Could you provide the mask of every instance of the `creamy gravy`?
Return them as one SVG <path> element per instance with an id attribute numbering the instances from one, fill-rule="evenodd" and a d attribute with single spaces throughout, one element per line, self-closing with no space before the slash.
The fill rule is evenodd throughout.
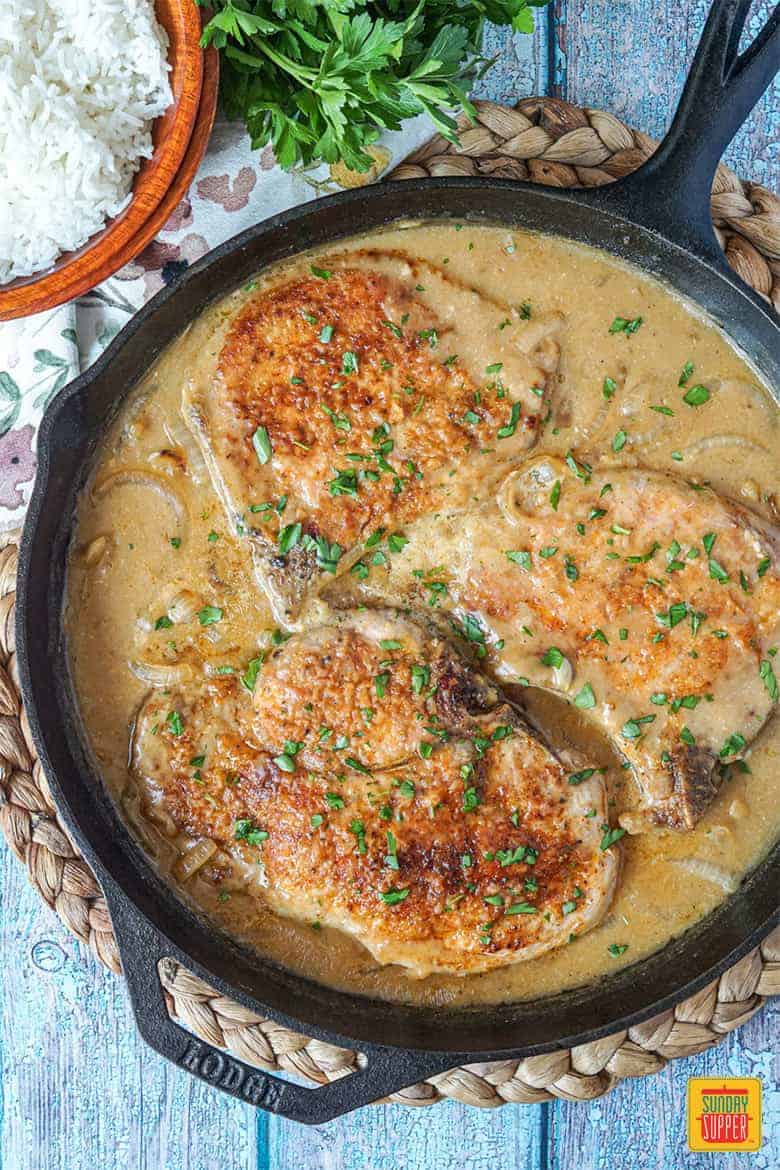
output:
<path id="1" fill-rule="evenodd" d="M 775 718 L 748 752 L 749 773 L 735 769 L 697 828 L 685 834 L 659 830 L 624 839 L 624 870 L 616 899 L 604 922 L 585 936 L 541 958 L 478 976 L 412 979 L 400 968 L 378 966 L 358 943 L 337 931 L 286 920 L 268 912 L 254 876 L 221 852 L 186 881 L 188 842 L 179 836 L 151 793 L 143 793 L 126 763 L 134 713 L 148 689 L 180 675 L 245 664 L 272 641 L 277 623 L 257 589 L 244 542 L 232 530 L 180 413 L 184 381 L 209 380 L 226 327 L 249 293 L 241 289 L 212 308 L 166 351 L 132 395 L 103 444 L 94 473 L 80 503 L 71 557 L 66 622 L 74 681 L 84 725 L 104 781 L 156 862 L 220 926 L 278 961 L 325 984 L 391 999 L 434 1005 L 507 1001 L 536 996 L 589 982 L 649 954 L 714 908 L 776 840 L 780 819 L 776 780 L 780 738 Z M 778 410 L 754 373 L 717 330 L 659 284 L 603 254 L 558 240 L 497 227 L 422 224 L 361 238 L 359 246 L 398 249 L 446 268 L 447 273 L 506 306 L 528 305 L 528 330 L 546 313 L 564 316 L 560 373 L 540 450 L 563 454 L 571 448 L 592 463 L 657 468 L 703 483 L 775 520 L 778 457 Z M 632 781 L 608 746 L 561 700 L 528 688 L 522 702 L 565 742 L 583 744 L 593 761 L 604 765 L 617 811 L 635 801 Z M 184 621 L 161 633 L 153 627 L 174 599 L 186 618 L 205 604 L 224 604 L 225 620 L 206 627 Z M 695 370 L 685 385 L 706 384 L 712 397 L 699 408 L 683 404 L 679 378 L 690 362 Z M 482 355 L 485 345 L 477 317 L 458 321 L 460 347 Z M 262 276 L 262 285 L 308 270 L 312 254 Z M 630 336 L 607 331 L 617 316 L 643 322 Z M 140 664 L 152 635 L 163 651 L 154 668 Z M 605 378 L 619 382 L 621 393 L 604 398 Z M 612 449 L 619 430 L 628 436 L 620 451 Z"/>

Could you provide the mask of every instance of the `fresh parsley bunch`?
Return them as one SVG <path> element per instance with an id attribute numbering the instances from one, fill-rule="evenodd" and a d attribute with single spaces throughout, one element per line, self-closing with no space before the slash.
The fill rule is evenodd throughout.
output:
<path id="1" fill-rule="evenodd" d="M 352 170 L 365 171 L 375 162 L 365 150 L 384 129 L 398 129 L 404 119 L 427 112 L 440 131 L 453 140 L 457 126 L 450 112 L 455 106 L 473 112 L 466 94 L 470 84 L 488 63 L 480 51 L 485 20 L 528 33 L 534 31 L 533 7 L 543 7 L 549 0 L 425 0 L 415 3 L 392 0 L 374 4 L 358 0 L 195 0 L 213 13 L 203 32 L 202 44 L 213 44 L 222 51 L 221 97 L 228 118 L 244 119 L 255 149 L 271 143 L 279 164 L 288 169 L 297 164 L 343 161 Z"/>

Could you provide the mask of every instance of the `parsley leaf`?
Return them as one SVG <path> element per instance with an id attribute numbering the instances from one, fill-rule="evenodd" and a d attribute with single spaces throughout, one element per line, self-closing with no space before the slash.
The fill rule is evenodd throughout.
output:
<path id="1" fill-rule="evenodd" d="M 493 0 L 488 4 L 446 0 L 431 5 L 406 0 L 380 5 L 360 0 L 286 0 L 196 0 L 210 12 L 200 43 L 221 49 L 221 98 L 228 118 L 244 120 L 255 150 L 270 143 L 283 169 L 320 162 L 341 163 L 354 170 L 366 172 L 377 162 L 370 149 L 382 130 L 399 130 L 404 120 L 425 112 L 445 137 L 457 142 L 457 124 L 452 112 L 462 108 L 473 117 L 474 111 L 466 95 L 473 79 L 484 71 L 486 60 L 482 53 L 484 18 L 526 34 L 534 30 L 533 8 L 542 6 L 545 0 Z"/>

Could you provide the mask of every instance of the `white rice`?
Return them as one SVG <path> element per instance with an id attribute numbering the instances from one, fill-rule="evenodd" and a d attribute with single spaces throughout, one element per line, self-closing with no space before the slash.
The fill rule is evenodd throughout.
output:
<path id="1" fill-rule="evenodd" d="M 78 248 L 125 206 L 139 161 L 152 155 L 151 123 L 172 101 L 168 77 L 167 36 L 157 22 L 151 0 L 0 0 L 0 285 L 18 276 L 33 274 L 51 266 L 61 252 Z"/>

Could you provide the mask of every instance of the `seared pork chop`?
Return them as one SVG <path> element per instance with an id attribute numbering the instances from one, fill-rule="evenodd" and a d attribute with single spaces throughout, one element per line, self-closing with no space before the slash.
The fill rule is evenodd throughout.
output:
<path id="1" fill-rule="evenodd" d="M 405 547 L 378 565 L 365 558 L 358 568 L 359 592 L 445 610 L 478 653 L 489 656 L 499 678 L 527 683 L 563 694 L 601 727 L 633 768 L 643 793 L 642 808 L 620 820 L 634 831 L 649 821 L 686 830 L 695 824 L 716 794 L 725 766 L 742 755 L 768 718 L 778 697 L 772 656 L 780 641 L 780 581 L 777 564 L 778 532 L 759 516 L 707 489 L 659 472 L 615 468 L 595 471 L 575 460 L 538 455 L 507 477 L 495 501 L 463 513 L 424 518 L 404 528 Z"/>
<path id="2" fill-rule="evenodd" d="M 185 389 L 184 415 L 198 440 L 229 515 L 250 541 L 258 578 L 271 599 L 278 621 L 290 625 L 305 600 L 327 576 L 348 565 L 352 549 L 378 529 L 388 529 L 441 506 L 456 507 L 491 490 L 506 467 L 536 441 L 548 386 L 558 365 L 557 316 L 524 322 L 521 314 L 486 298 L 433 266 L 393 252 L 358 251 L 323 260 L 306 274 L 258 291 L 247 300 L 226 333 L 211 383 Z"/>
<path id="3" fill-rule="evenodd" d="M 134 766 L 183 831 L 212 838 L 262 873 L 270 906 L 281 914 L 332 925 L 355 935 L 380 963 L 398 963 L 420 977 L 432 972 L 473 973 L 532 958 L 591 928 L 604 916 L 615 888 L 619 866 L 618 831 L 608 829 L 604 782 L 594 769 L 574 769 L 555 756 L 493 687 L 445 641 L 404 620 L 374 611 L 344 615 L 340 624 L 294 636 L 262 666 L 252 697 L 230 678 L 214 679 L 188 691 L 152 694 L 139 713 L 134 741 Z"/>

